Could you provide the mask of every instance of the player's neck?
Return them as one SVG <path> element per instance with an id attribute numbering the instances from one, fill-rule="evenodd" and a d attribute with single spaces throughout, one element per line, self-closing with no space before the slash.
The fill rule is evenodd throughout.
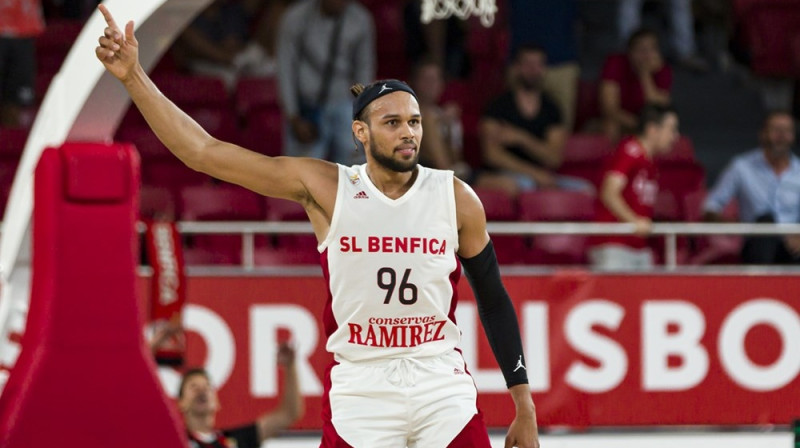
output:
<path id="1" fill-rule="evenodd" d="M 652 159 L 654 151 L 654 144 L 645 137 L 640 135 L 635 137 L 635 139 L 639 145 L 643 148 L 644 152 L 648 158 Z"/>
<path id="2" fill-rule="evenodd" d="M 399 172 L 387 169 L 376 163 L 368 163 L 366 167 L 366 172 L 373 185 L 386 196 L 393 199 L 397 199 L 407 192 L 413 184 L 417 176 L 418 171 L 418 167 L 411 171 L 407 172 Z"/>
<path id="3" fill-rule="evenodd" d="M 215 423 L 215 416 L 213 413 L 203 414 L 194 414 L 188 413 L 184 415 L 184 421 L 186 428 L 188 431 L 204 433 L 213 432 Z"/>

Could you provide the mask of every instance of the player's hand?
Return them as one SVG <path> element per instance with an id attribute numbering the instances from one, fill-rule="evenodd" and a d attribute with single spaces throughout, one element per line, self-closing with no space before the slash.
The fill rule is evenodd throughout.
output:
<path id="1" fill-rule="evenodd" d="M 784 243 L 787 249 L 794 258 L 800 257 L 800 235 L 786 235 L 784 238 Z"/>
<path id="2" fill-rule="evenodd" d="M 107 25 L 104 31 L 104 35 L 98 39 L 99 45 L 95 50 L 97 58 L 100 60 L 108 71 L 119 80 L 124 81 L 129 77 L 138 63 L 138 43 L 134 35 L 134 25 L 131 20 L 126 24 L 124 32 L 119 27 L 105 5 L 102 4 L 97 7 L 103 15 Z"/>
<path id="3" fill-rule="evenodd" d="M 504 448 L 510 448 L 514 447 L 523 448 L 539 448 L 538 431 L 535 414 L 523 415 L 518 414 L 510 426 L 505 441 Z"/>
<path id="4" fill-rule="evenodd" d="M 644 237 L 650 234 L 652 230 L 652 222 L 649 218 L 639 217 L 634 222 L 635 229 L 634 233 L 638 236 Z"/>

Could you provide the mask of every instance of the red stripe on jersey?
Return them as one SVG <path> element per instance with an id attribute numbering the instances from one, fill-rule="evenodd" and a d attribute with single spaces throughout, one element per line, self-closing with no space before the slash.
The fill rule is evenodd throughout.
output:
<path id="1" fill-rule="evenodd" d="M 330 287 L 330 275 L 328 261 L 328 254 L 329 248 L 326 248 L 320 255 L 320 263 L 327 287 L 327 299 L 324 308 L 322 317 L 324 329 L 327 339 L 339 328 L 332 310 L 332 295 Z"/>
<path id="2" fill-rule="evenodd" d="M 461 276 L 461 263 L 457 256 L 454 252 L 454 256 L 456 261 L 456 266 L 449 276 L 449 280 L 451 284 L 452 292 L 450 303 L 450 308 L 448 314 L 448 318 L 455 324 L 457 324 L 456 320 L 455 315 L 456 306 L 458 302 L 458 293 L 457 286 Z"/>

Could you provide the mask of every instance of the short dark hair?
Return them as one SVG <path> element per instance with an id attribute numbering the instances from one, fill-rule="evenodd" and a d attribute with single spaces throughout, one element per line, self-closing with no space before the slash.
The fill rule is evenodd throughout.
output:
<path id="1" fill-rule="evenodd" d="M 202 376 L 211 381 L 208 372 L 204 368 L 200 367 L 196 367 L 189 369 L 183 373 L 179 387 L 178 394 L 179 399 L 183 397 L 185 386 L 189 379 L 195 376 Z"/>
<path id="2" fill-rule="evenodd" d="M 631 34 L 628 39 L 626 49 L 630 50 L 638 41 L 648 37 L 653 37 L 658 43 L 659 39 L 658 34 L 653 30 L 649 28 L 644 27 L 638 29 Z"/>
<path id="3" fill-rule="evenodd" d="M 665 105 L 649 103 L 644 106 L 639 115 L 639 122 L 637 128 L 637 134 L 643 135 L 648 125 L 651 124 L 659 125 L 663 123 L 664 118 L 669 114 L 673 114 L 677 115 L 677 111 L 670 105 Z"/>
<path id="4" fill-rule="evenodd" d="M 547 53 L 544 47 L 538 44 L 530 42 L 526 42 L 528 43 L 523 43 L 516 47 L 514 51 L 512 61 L 514 62 L 518 62 L 520 57 L 524 53 L 530 52 L 535 53 L 540 53 L 547 58 Z"/>

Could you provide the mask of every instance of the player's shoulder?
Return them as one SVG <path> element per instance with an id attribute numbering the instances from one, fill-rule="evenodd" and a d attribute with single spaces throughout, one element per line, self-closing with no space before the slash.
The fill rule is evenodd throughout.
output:
<path id="1" fill-rule="evenodd" d="M 645 153 L 644 149 L 636 138 L 629 138 L 620 142 L 618 150 L 620 154 L 633 158 L 641 158 L 645 157 Z"/>
<path id="2" fill-rule="evenodd" d="M 292 3 L 288 8 L 284 14 L 283 19 L 285 21 L 292 22 L 300 20 L 304 20 L 310 14 L 311 8 L 315 7 L 315 2 L 312 0 L 302 0 Z"/>
<path id="3" fill-rule="evenodd" d="M 468 214 L 479 213 L 483 214 L 484 211 L 482 203 L 479 197 L 472 187 L 464 181 L 452 175 L 452 180 L 457 212 L 460 214 L 464 213 Z"/>

